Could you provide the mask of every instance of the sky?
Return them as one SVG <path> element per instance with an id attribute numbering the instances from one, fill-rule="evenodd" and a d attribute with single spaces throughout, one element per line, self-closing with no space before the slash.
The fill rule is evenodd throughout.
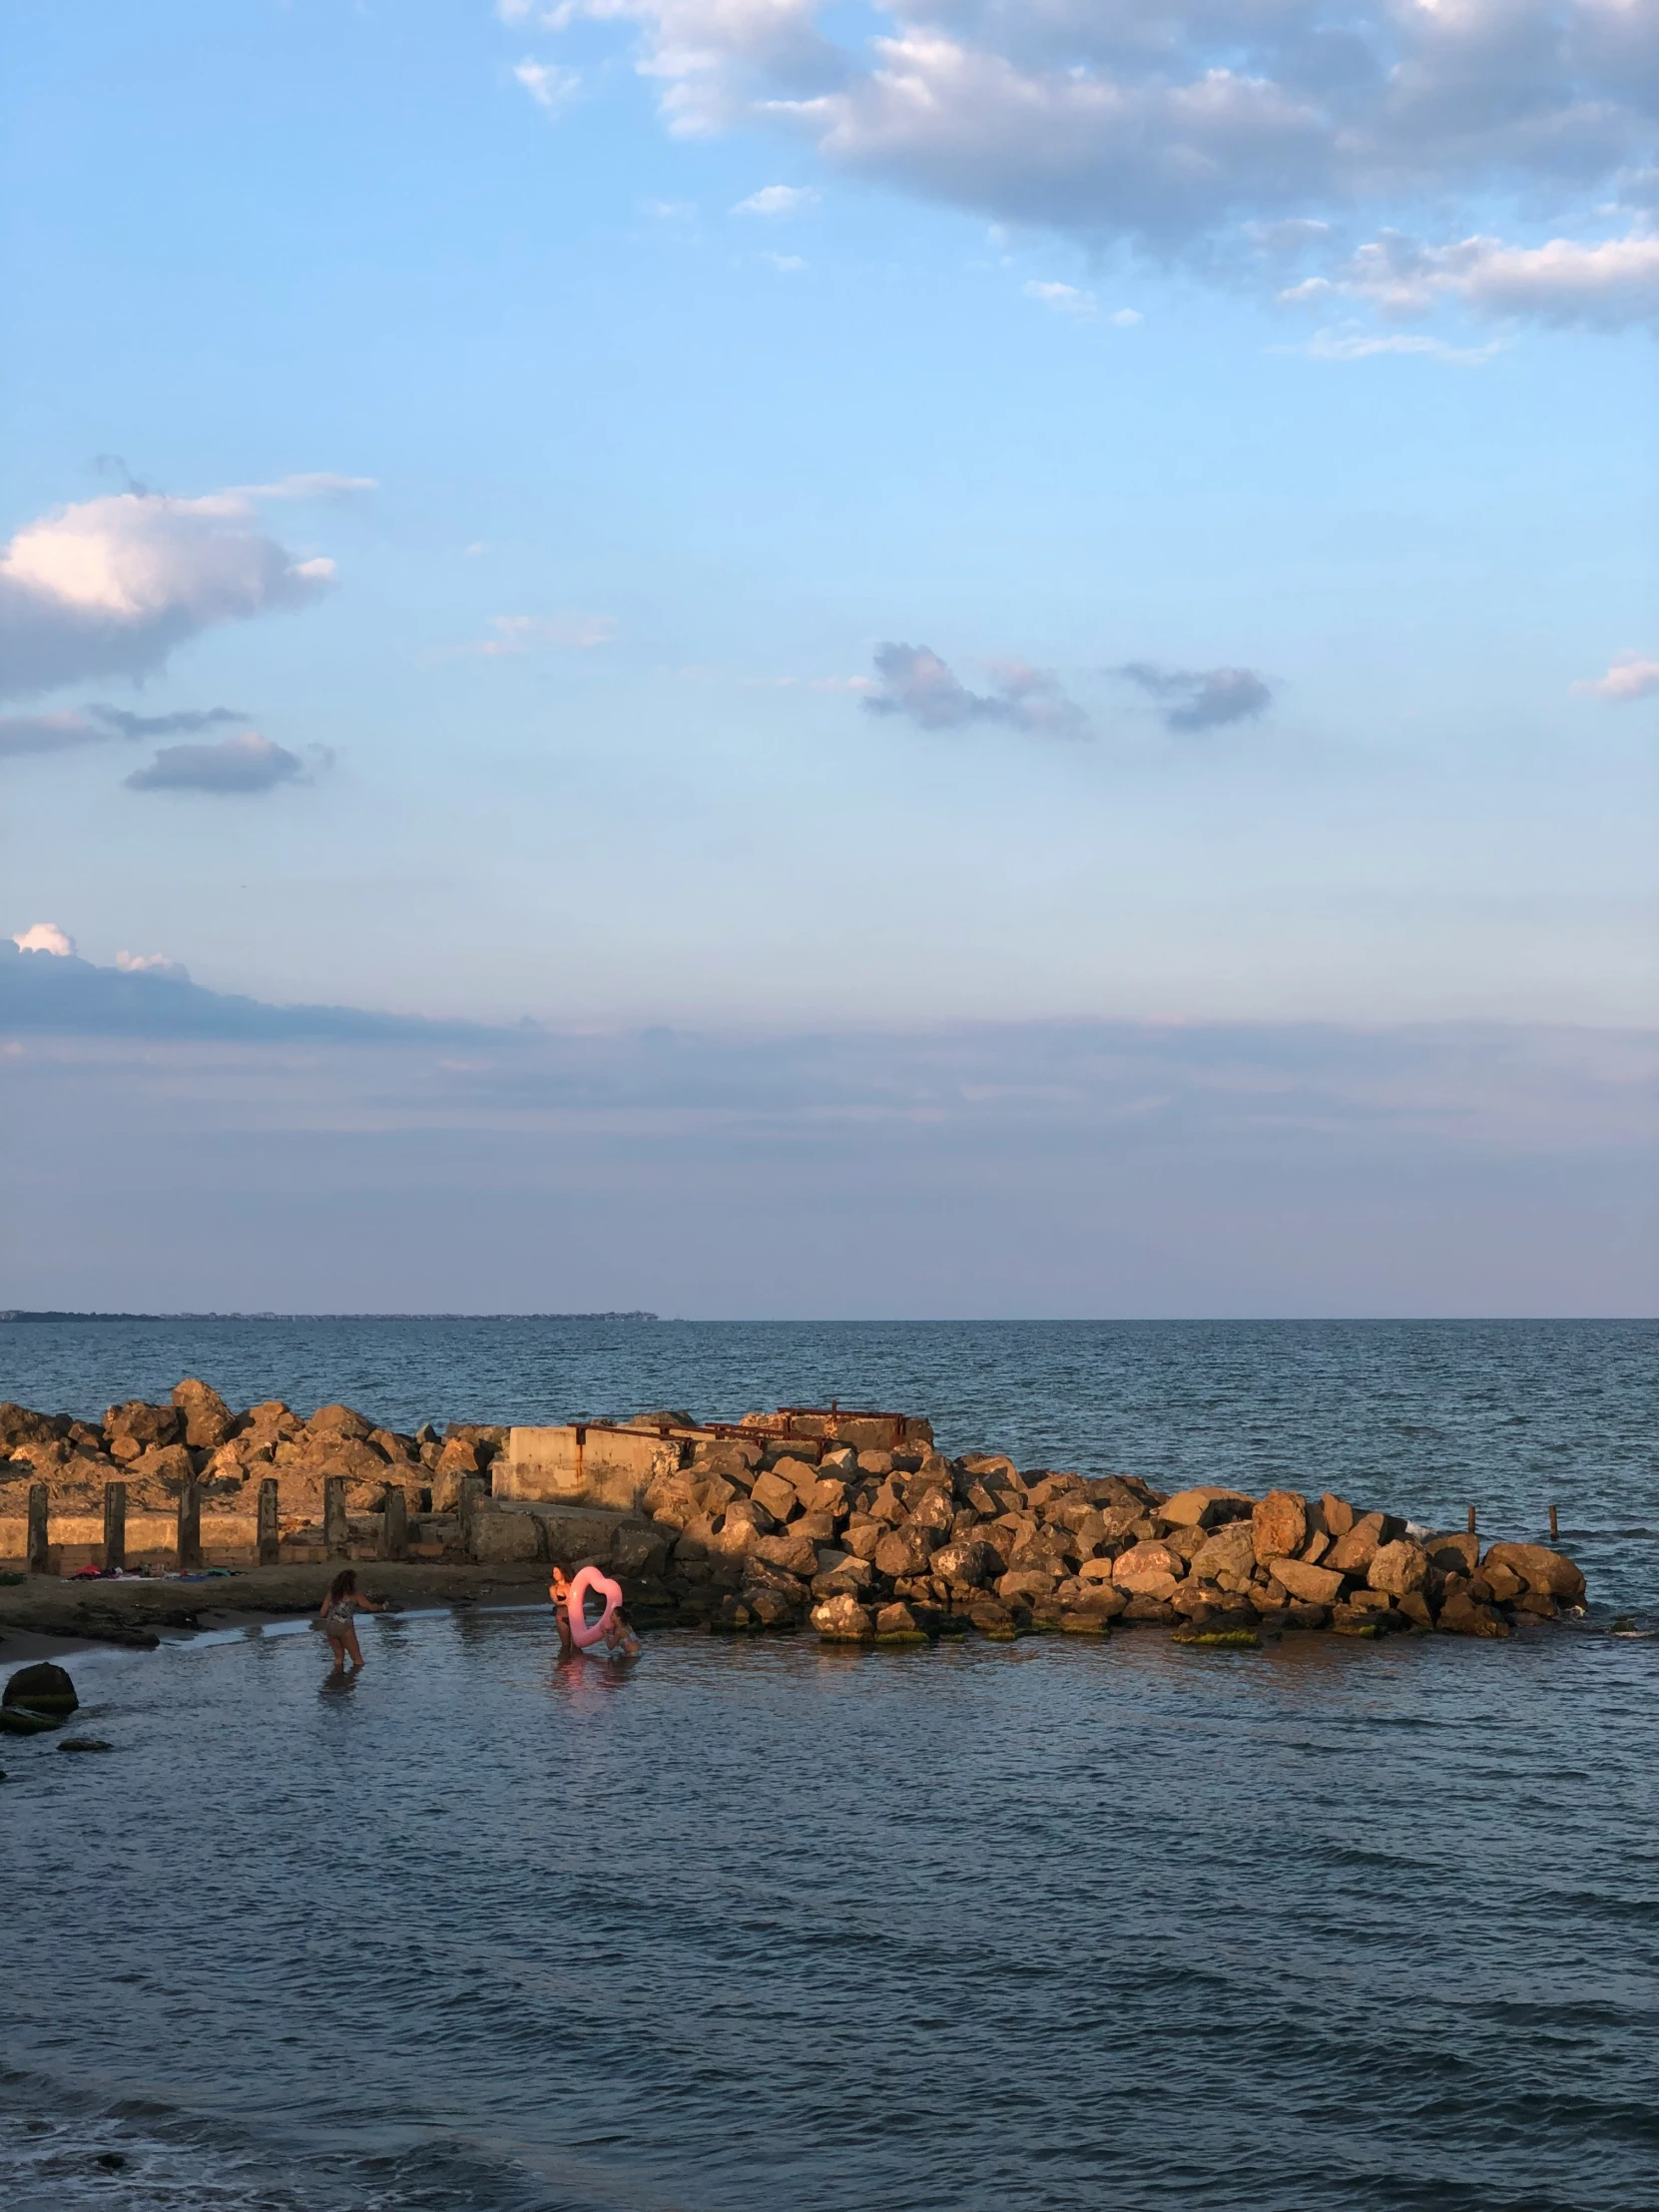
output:
<path id="1" fill-rule="evenodd" d="M 618 1304 L 704 1314 L 1651 1313 L 1659 1281 L 1652 1078 L 1659 981 L 1654 323 L 1659 316 L 1659 8 L 1650 0 L 938 0 L 920 11 L 782 0 L 240 0 L 222 7 L 18 0 L 2 31 L 8 324 L 0 508 L 0 1303 L 22 1305 L 538 1310 Z"/>

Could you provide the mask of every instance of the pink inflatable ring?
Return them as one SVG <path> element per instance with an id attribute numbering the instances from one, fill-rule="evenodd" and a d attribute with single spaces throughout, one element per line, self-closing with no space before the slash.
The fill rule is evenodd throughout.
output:
<path id="1" fill-rule="evenodd" d="M 600 1643 L 610 1628 L 623 1602 L 623 1593 L 619 1584 L 592 1566 L 585 1566 L 577 1573 L 570 1586 L 568 1605 L 569 1631 L 576 1649 L 586 1650 Z M 601 1593 L 605 1601 L 604 1609 L 597 1621 L 589 1622 L 585 1601 L 590 1591 Z"/>

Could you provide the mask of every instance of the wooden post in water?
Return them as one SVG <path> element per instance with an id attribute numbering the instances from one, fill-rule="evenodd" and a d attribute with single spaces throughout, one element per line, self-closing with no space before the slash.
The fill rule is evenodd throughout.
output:
<path id="1" fill-rule="evenodd" d="M 345 1478 L 336 1476 L 324 1478 L 324 1511 L 323 1520 L 325 1553 L 331 1559 L 342 1559 L 348 1556 L 349 1535 L 345 1501 Z"/>
<path id="2" fill-rule="evenodd" d="M 49 1493 L 47 1483 L 37 1482 L 30 1485 L 28 1494 L 27 1559 L 28 1572 L 46 1575 L 50 1570 L 49 1532 Z"/>
<path id="3" fill-rule="evenodd" d="M 258 1564 L 263 1567 L 278 1565 L 279 1558 L 278 1481 L 276 1477 L 265 1477 L 261 1482 L 258 1503 Z"/>
<path id="4" fill-rule="evenodd" d="M 1467 1533 L 1476 1534 L 1476 1508 L 1471 1504 L 1467 1510 Z"/>
<path id="5" fill-rule="evenodd" d="M 477 1504 L 483 1493 L 483 1478 L 474 1474 L 462 1477 L 459 1485 L 458 1506 L 460 1543 L 463 1557 L 471 1561 L 475 1556 L 475 1529 Z"/>
<path id="6" fill-rule="evenodd" d="M 127 1485 L 123 1479 L 106 1481 L 104 1488 L 104 1551 L 103 1564 L 106 1569 L 124 1570 L 126 1566 L 126 1529 Z"/>
<path id="7" fill-rule="evenodd" d="M 386 1488 L 383 1503 L 381 1555 L 388 1560 L 406 1560 L 408 1549 L 408 1527 L 407 1492 L 403 1484 L 391 1483 Z"/>
<path id="8" fill-rule="evenodd" d="M 184 1483 L 179 1499 L 177 1523 L 177 1553 L 179 1570 L 184 1573 L 199 1570 L 202 1564 L 200 1525 L 200 1487 L 192 1477 Z"/>
<path id="9" fill-rule="evenodd" d="M 1558 1508 L 1555 1503 L 1551 1503 L 1548 1508 L 1548 1518 L 1549 1532 L 1552 1543 L 1558 1540 Z"/>

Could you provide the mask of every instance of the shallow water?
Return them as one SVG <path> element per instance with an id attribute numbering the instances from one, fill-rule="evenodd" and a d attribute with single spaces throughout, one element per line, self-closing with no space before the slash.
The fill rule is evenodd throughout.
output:
<path id="1" fill-rule="evenodd" d="M 32 1381 L 12 1357 L 3 1393 L 83 1409 L 201 1371 L 233 1396 L 350 1397 L 389 1415 L 622 1410 L 687 1401 L 702 1412 L 837 1393 L 933 1410 L 944 1443 L 1011 1442 L 1025 1461 L 1325 1480 L 1443 1522 L 1472 1496 L 1490 1533 L 1533 1534 L 1552 1495 L 1591 1574 L 1601 1622 L 1490 1644 L 1296 1638 L 1255 1655 L 1180 1650 L 1155 1632 L 859 1656 L 797 1640 L 654 1636 L 630 1673 L 555 1664 L 539 1611 L 396 1616 L 372 1622 L 363 1679 L 329 1690 L 316 1638 L 289 1628 L 74 1660 L 86 1708 L 74 1725 L 116 1745 L 109 1757 L 65 1757 L 50 1737 L 3 1744 L 0 2199 L 17 2212 L 333 2212 L 340 2207 L 542 2212 L 924 2212 L 1091 2207 L 1652 2212 L 1658 2166 L 1659 1643 L 1604 1634 L 1609 1605 L 1653 1603 L 1655 1572 L 1656 1501 L 1651 1328 L 622 1330 L 361 1323 L 280 1339 L 33 1331 Z"/>

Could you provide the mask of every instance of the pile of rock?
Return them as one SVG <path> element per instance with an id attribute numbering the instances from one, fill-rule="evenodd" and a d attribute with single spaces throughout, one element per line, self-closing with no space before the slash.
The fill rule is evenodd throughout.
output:
<path id="1" fill-rule="evenodd" d="M 508 1434 L 503 1425 L 451 1422 L 441 1433 L 429 1424 L 410 1434 L 388 1429 L 342 1403 L 321 1406 L 306 1419 L 276 1398 L 234 1413 L 219 1392 L 195 1378 L 176 1385 L 167 1404 L 132 1399 L 109 1407 L 100 1425 L 0 1402 L 0 1516 L 22 1508 L 7 1501 L 11 1487 L 46 1481 L 54 1510 L 97 1509 L 108 1480 L 124 1479 L 131 1509 L 172 1509 L 192 1479 L 209 1507 L 253 1499 L 263 1478 L 276 1478 L 284 1527 L 320 1520 L 325 1479 L 344 1477 L 347 1510 L 366 1513 L 379 1509 L 388 1479 L 409 1485 L 411 1511 L 451 1513 L 463 1477 L 484 1472 Z"/>
<path id="2" fill-rule="evenodd" d="M 970 1629 L 1003 1640 L 1037 1628 L 1100 1635 L 1116 1624 L 1162 1623 L 1194 1643 L 1249 1643 L 1281 1627 L 1375 1637 L 1402 1629 L 1506 1637 L 1518 1615 L 1547 1620 L 1583 1600 L 1584 1578 L 1569 1558 L 1536 1545 L 1495 1543 L 1482 1552 L 1474 1534 L 1428 1532 L 1335 1496 L 1273 1490 L 1260 1499 L 1227 1487 L 1199 1487 L 1166 1496 L 1134 1477 L 1018 1470 L 1008 1455 L 983 1451 L 946 1459 L 920 1437 L 895 1450 L 858 1448 L 827 1422 L 824 1436 L 768 1434 L 757 1416 L 757 1434 L 695 1443 L 688 1464 L 651 1484 L 645 1508 L 674 1537 L 664 1580 L 683 1617 L 734 1629 L 813 1626 L 825 1640 L 903 1644 Z"/>

